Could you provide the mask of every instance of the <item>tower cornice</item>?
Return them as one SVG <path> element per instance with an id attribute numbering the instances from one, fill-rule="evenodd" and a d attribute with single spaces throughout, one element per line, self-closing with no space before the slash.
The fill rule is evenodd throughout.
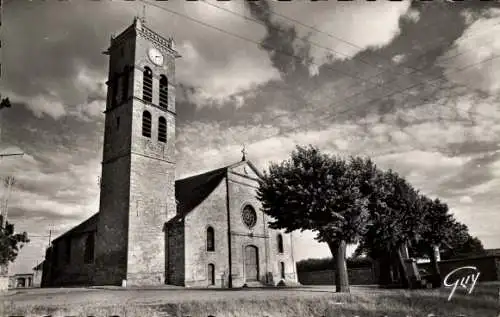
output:
<path id="1" fill-rule="evenodd" d="M 146 25 L 141 25 L 141 27 L 136 29 L 137 34 L 139 34 L 153 43 L 159 46 L 159 48 L 163 49 L 170 53 L 176 58 L 180 58 L 182 56 L 175 50 L 175 46 L 174 42 L 172 38 L 168 38 L 168 39 L 162 36 L 145 26 Z"/>
<path id="2" fill-rule="evenodd" d="M 111 43 L 110 47 L 108 51 L 130 37 L 139 35 L 150 41 L 161 49 L 171 54 L 176 58 L 182 57 L 175 49 L 175 44 L 173 38 L 166 38 L 160 35 L 146 26 L 140 19 L 136 18 L 132 25 L 131 25 L 116 37 L 111 37 Z"/>

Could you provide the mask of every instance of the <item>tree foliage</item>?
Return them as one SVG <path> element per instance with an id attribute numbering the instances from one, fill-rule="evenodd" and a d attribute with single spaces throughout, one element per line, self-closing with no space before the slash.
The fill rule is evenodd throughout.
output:
<path id="1" fill-rule="evenodd" d="M 326 242 L 337 261 L 337 272 L 341 275 L 337 279 L 337 291 L 348 291 L 347 272 L 345 264 L 345 249 L 347 243 L 356 243 L 365 232 L 368 216 L 368 203 L 375 186 L 376 166 L 370 159 L 352 157 L 348 160 L 335 156 L 330 156 L 322 153 L 315 147 L 298 147 L 292 153 L 291 158 L 279 164 L 271 164 L 268 172 L 264 172 L 257 194 L 262 204 L 264 212 L 273 219 L 269 224 L 272 229 L 284 229 L 288 232 L 310 230 L 316 233 L 316 239 L 321 242 Z"/>
<path id="2" fill-rule="evenodd" d="M 316 148 L 298 146 L 289 159 L 279 164 L 272 164 L 259 183 L 258 197 L 262 204 L 264 212 L 271 217 L 270 227 L 276 229 L 284 229 L 288 232 L 310 230 L 315 232 L 318 241 L 327 243 L 336 261 L 326 260 L 304 262 L 301 266 L 307 266 L 336 269 L 337 291 L 343 287 L 348 290 L 345 244 L 360 242 L 355 254 L 366 254 L 369 259 L 378 260 L 389 282 L 394 280 L 393 271 L 405 286 L 411 286 L 409 276 L 415 276 L 417 272 L 408 272 L 404 259 L 406 247 L 413 254 L 429 256 L 432 260 L 434 256 L 433 247 L 438 246 L 443 250 L 442 258 L 455 257 L 467 253 L 484 251 L 481 242 L 476 238 L 469 235 L 467 227 L 455 220 L 449 211 L 448 205 L 438 199 L 433 200 L 423 195 L 405 179 L 392 170 L 380 171 L 369 158 L 351 157 L 346 160 L 336 156 L 330 156 L 322 153 Z M 434 260 L 435 276 L 439 276 L 438 263 Z"/>
<path id="3" fill-rule="evenodd" d="M 0 111 L 3 108 L 10 108 L 11 106 L 11 104 L 9 98 L 1 98 L 1 93 L 0 96 Z"/>
<path id="4" fill-rule="evenodd" d="M 374 195 L 369 207 L 370 212 L 369 227 L 358 248 L 358 254 L 360 250 L 366 252 L 371 258 L 377 258 L 394 250 L 404 244 L 419 239 L 421 233 L 424 226 L 424 222 L 421 216 L 421 201 L 419 201 L 419 193 L 403 178 L 393 171 L 389 171 L 380 173 L 377 183 L 377 195 Z"/>
<path id="5" fill-rule="evenodd" d="M 467 225 L 455 221 L 451 230 L 451 234 L 442 248 L 441 259 L 443 260 L 455 258 L 462 258 L 466 257 L 484 255 L 485 253 L 484 247 L 480 239 L 474 236 L 470 235 Z"/>
<path id="6" fill-rule="evenodd" d="M 14 230 L 14 225 L 8 222 L 6 222 L 5 226 L 0 226 L 0 265 L 4 265 L 10 262 L 14 262 L 17 257 L 19 251 L 25 244 L 30 242 L 26 232 L 16 234 Z"/>
<path id="7" fill-rule="evenodd" d="M 401 249 L 420 239 L 425 223 L 422 215 L 423 205 L 418 191 L 407 181 L 397 173 L 391 170 L 379 172 L 377 179 L 376 194 L 372 196 L 369 206 L 369 226 L 367 231 L 364 235 L 356 251 L 357 254 L 366 253 L 369 257 L 383 262 L 382 269 L 386 271 L 386 276 L 393 265 L 405 286 L 410 286 L 409 274 L 406 270 L 406 266 L 404 262 L 404 256 Z M 392 278 L 386 277 L 385 279 L 391 280 Z M 381 283 L 387 283 L 382 280 Z"/>

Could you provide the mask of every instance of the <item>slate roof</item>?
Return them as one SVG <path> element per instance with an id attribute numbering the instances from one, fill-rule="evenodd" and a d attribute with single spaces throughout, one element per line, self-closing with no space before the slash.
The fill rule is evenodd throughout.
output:
<path id="1" fill-rule="evenodd" d="M 183 216 L 191 211 L 209 196 L 226 176 L 229 166 L 221 168 L 197 175 L 176 181 L 175 184 L 175 194 L 177 202 L 177 210 L 179 216 Z"/>
<path id="2" fill-rule="evenodd" d="M 63 234 L 52 241 L 52 243 L 54 243 L 67 236 L 71 234 L 71 235 L 95 231 L 97 230 L 97 223 L 98 213 L 97 213 L 92 216 L 78 225 L 71 229 L 67 231 Z"/>

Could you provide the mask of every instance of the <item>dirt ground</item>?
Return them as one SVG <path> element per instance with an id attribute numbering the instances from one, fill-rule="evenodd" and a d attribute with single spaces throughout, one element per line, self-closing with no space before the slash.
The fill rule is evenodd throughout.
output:
<path id="1" fill-rule="evenodd" d="M 270 288 L 226 289 L 200 289 L 169 287 L 145 288 L 136 289 L 132 288 L 125 289 L 117 287 L 71 288 L 28 289 L 24 290 L 11 290 L 0 296 L 0 301 L 18 306 L 44 305 L 51 306 L 77 305 L 91 303 L 96 306 L 123 305 L 144 305 L 170 303 L 176 303 L 196 301 L 211 301 L 233 299 L 244 299 L 289 298 L 295 296 L 305 297 L 323 295 L 330 293 L 335 293 L 335 286 L 310 286 L 295 288 Z M 367 286 L 351 286 L 351 293 L 370 292 L 387 292 L 387 290 L 382 290 Z"/>
<path id="2" fill-rule="evenodd" d="M 266 316 L 280 317 L 291 316 L 373 316 L 462 316 L 500 317 L 499 305 L 500 283 L 479 285 L 472 295 L 459 291 L 452 301 L 448 301 L 449 289 L 423 290 L 412 291 L 380 289 L 375 286 L 351 286 L 351 294 L 335 293 L 335 286 L 305 286 L 294 288 L 205 289 L 200 289 L 164 286 L 152 288 L 128 288 L 112 287 L 39 289 L 11 290 L 0 296 L 0 316 L 50 316 L 54 317 L 77 316 L 158 316 L 216 316 L 220 317 L 229 316 L 247 317 Z"/>

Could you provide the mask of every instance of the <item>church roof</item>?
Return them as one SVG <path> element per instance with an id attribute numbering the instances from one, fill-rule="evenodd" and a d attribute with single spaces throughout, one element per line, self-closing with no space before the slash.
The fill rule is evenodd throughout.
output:
<path id="1" fill-rule="evenodd" d="M 176 181 L 175 184 L 175 194 L 177 202 L 177 207 L 182 217 L 183 216 L 191 211 L 209 196 L 226 176 L 229 166 L 221 168 L 197 175 Z"/>
<path id="2" fill-rule="evenodd" d="M 247 164 L 261 177 L 260 173 L 250 161 L 245 160 L 224 167 L 186 178 L 175 181 L 175 194 L 177 202 L 178 214 L 175 218 L 182 217 L 186 215 L 207 198 L 215 189 L 225 177 L 227 174 L 228 169 L 238 166 L 243 163 Z"/>
<path id="3" fill-rule="evenodd" d="M 95 231 L 97 230 L 97 223 L 98 213 L 96 213 L 86 220 L 69 230 L 52 241 L 52 243 L 54 243 L 70 235 L 80 234 L 83 233 Z"/>

